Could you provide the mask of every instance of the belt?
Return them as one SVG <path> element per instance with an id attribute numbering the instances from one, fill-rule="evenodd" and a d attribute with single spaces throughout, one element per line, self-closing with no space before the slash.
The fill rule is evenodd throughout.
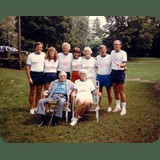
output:
<path id="1" fill-rule="evenodd" d="M 58 95 L 60 97 L 67 97 L 67 95 L 59 93 L 55 93 L 55 95 Z"/>

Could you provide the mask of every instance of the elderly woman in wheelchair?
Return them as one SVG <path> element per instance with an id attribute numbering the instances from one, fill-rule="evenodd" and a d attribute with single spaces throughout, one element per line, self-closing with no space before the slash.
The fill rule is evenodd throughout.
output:
<path id="1" fill-rule="evenodd" d="M 75 112 L 74 113 L 74 117 L 70 120 L 73 121 L 69 124 L 72 126 L 75 126 L 80 118 L 89 110 L 93 102 L 93 94 L 99 96 L 101 96 L 101 93 L 98 91 L 97 91 L 95 86 L 93 82 L 85 77 L 87 77 L 87 75 L 86 70 L 82 69 L 79 72 L 80 79 L 76 80 L 75 83 L 74 89 L 71 95 L 72 98 L 71 98 L 74 103 L 76 106 Z M 98 105 L 96 109 L 100 109 Z"/>

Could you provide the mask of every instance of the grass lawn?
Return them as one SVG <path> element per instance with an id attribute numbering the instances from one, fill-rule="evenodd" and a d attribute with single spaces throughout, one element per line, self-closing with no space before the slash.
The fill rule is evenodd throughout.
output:
<path id="1" fill-rule="evenodd" d="M 0 95 L 0 133 L 3 140 L 7 142 L 43 142 L 62 143 L 60 142 L 69 143 L 77 143 L 81 142 L 85 143 L 118 142 L 153 142 L 158 139 L 160 131 L 160 103 L 159 99 L 160 95 L 160 59 L 133 59 L 128 62 L 126 74 L 127 78 L 126 83 L 125 90 L 127 97 L 127 114 L 124 116 L 120 116 L 119 113 L 107 113 L 107 99 L 105 89 L 102 99 L 102 108 L 100 112 L 100 116 L 99 123 L 96 122 L 95 114 L 91 114 L 85 115 L 83 119 L 78 124 L 76 127 L 70 127 L 69 124 L 65 123 L 65 118 L 60 121 L 60 125 L 56 127 L 37 127 L 40 118 L 36 115 L 30 115 L 29 110 L 28 97 L 29 87 L 24 69 L 22 71 L 0 68 L 0 86 L 1 90 Z M 113 101 L 113 108 L 115 104 Z"/>

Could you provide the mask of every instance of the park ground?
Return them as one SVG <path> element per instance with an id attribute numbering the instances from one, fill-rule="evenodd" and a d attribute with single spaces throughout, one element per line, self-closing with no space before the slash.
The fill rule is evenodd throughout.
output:
<path id="1" fill-rule="evenodd" d="M 124 116 L 120 116 L 119 113 L 107 113 L 107 96 L 105 90 L 103 90 L 102 104 L 102 108 L 100 111 L 100 116 L 99 123 L 96 122 L 95 114 L 86 114 L 76 127 L 70 127 L 68 123 L 65 122 L 65 118 L 61 120 L 59 126 L 55 127 L 38 127 L 39 119 L 38 115 L 29 115 L 29 108 L 28 99 L 29 87 L 24 70 L 17 70 L 0 68 L 0 86 L 1 90 L 0 95 L 0 134 L 2 139 L 6 142 L 14 143 L 18 142 L 25 143 L 41 142 L 60 143 L 145 143 L 156 142 L 159 137 L 160 131 L 160 103 L 159 99 L 160 95 L 160 59 L 148 58 L 142 59 L 130 59 L 127 65 L 126 78 L 125 90 L 127 97 L 127 114 Z M 115 102 L 113 102 L 113 107 L 115 107 Z"/>

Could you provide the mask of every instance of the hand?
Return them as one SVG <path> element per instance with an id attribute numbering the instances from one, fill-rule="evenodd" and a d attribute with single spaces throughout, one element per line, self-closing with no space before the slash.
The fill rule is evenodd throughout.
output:
<path id="1" fill-rule="evenodd" d="M 43 97 L 46 98 L 48 95 L 48 91 L 46 89 L 43 93 Z"/>

